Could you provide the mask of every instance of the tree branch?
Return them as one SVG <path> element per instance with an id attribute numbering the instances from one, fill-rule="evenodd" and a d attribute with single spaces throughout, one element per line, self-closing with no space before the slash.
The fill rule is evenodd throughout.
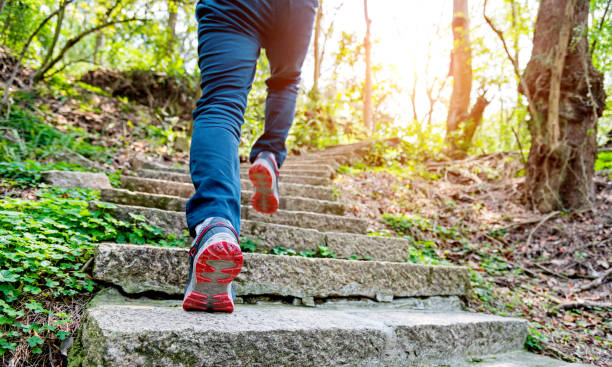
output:
<path id="1" fill-rule="evenodd" d="M 608 0 L 604 13 L 600 21 L 598 29 L 598 32 L 602 30 L 604 24 L 609 10 L 612 3 L 612 0 Z M 592 43 L 590 50 L 591 55 L 593 53 L 596 47 L 598 38 L 595 38 Z"/>
<path id="2" fill-rule="evenodd" d="M 489 26 L 496 34 L 501 41 L 505 52 L 508 58 L 511 62 L 516 76 L 518 80 L 518 83 L 524 92 L 527 98 L 528 102 L 528 108 L 530 113 L 533 118 L 537 120 L 539 119 L 538 115 L 533 106 L 530 92 L 528 86 L 526 86 L 521 76 L 521 75 L 517 59 L 512 56 L 509 50 L 502 31 L 501 31 L 495 26 L 490 18 L 486 14 L 487 0 L 485 0 L 483 7 L 483 16 L 485 20 Z"/>
<path id="3" fill-rule="evenodd" d="M 128 18 L 115 21 L 107 22 L 97 26 L 89 29 L 74 37 L 68 40 L 57 56 L 47 65 L 42 67 L 37 71 L 33 77 L 34 84 L 35 83 L 43 79 L 44 75 L 56 64 L 62 59 L 67 51 L 78 43 L 82 39 L 88 35 L 110 26 L 118 24 L 131 22 L 138 21 L 147 22 L 149 19 L 135 18 Z"/>
<path id="4" fill-rule="evenodd" d="M 6 85 L 4 94 L 2 102 L 3 104 L 7 101 L 10 88 L 12 85 L 19 69 L 22 61 L 31 43 L 34 38 L 51 19 L 57 15 L 70 4 L 76 0 L 66 0 L 58 9 L 51 13 L 43 20 L 29 37 L 23 47 L 9 79 Z"/>

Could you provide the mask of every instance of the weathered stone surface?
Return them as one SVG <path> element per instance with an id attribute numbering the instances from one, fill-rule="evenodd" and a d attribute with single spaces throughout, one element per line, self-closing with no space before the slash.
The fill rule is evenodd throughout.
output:
<path id="1" fill-rule="evenodd" d="M 319 244 L 324 245 L 337 254 L 338 258 L 348 258 L 352 255 L 356 255 L 362 258 L 369 256 L 374 260 L 398 262 L 403 262 L 410 257 L 410 242 L 404 239 L 366 236 L 361 234 L 333 232 L 322 232 L 317 230 L 249 220 L 241 220 L 241 235 L 253 240 L 258 244 L 258 250 L 270 250 L 276 246 L 290 247 L 297 251 L 316 250 Z"/>
<path id="2" fill-rule="evenodd" d="M 280 182 L 279 185 L 279 194 L 281 198 L 285 196 L 310 198 L 320 200 L 337 201 L 338 197 L 333 188 L 319 185 L 310 185 L 295 183 Z M 255 191 L 251 183 L 249 179 L 241 181 L 243 190 Z"/>
<path id="3" fill-rule="evenodd" d="M 188 229 L 187 227 L 185 213 L 177 211 L 170 211 L 153 208 L 115 204 L 113 208 L 104 209 L 118 219 L 129 222 L 134 221 L 129 214 L 141 215 L 145 217 L 148 224 L 155 226 L 163 230 L 164 232 L 178 236 L 185 234 Z M 89 205 L 95 208 L 98 203 L 94 202 Z"/>
<path id="4" fill-rule="evenodd" d="M 136 171 L 138 177 L 149 178 L 187 183 L 191 183 L 191 179 L 189 174 L 169 172 L 168 171 L 145 169 L 140 169 Z M 329 185 L 331 182 L 328 177 L 303 176 L 299 175 L 288 175 L 280 174 L 279 179 L 279 183 L 292 183 L 310 185 Z M 240 172 L 241 179 L 248 179 L 248 172 Z"/>
<path id="5" fill-rule="evenodd" d="M 524 351 L 517 351 L 515 352 L 507 353 L 483 357 L 482 361 L 471 363 L 470 366 L 485 367 L 595 367 L 591 365 L 576 363 L 570 363 L 531 353 Z"/>
<path id="6" fill-rule="evenodd" d="M 43 180 L 47 183 L 51 185 L 63 187 L 82 187 L 92 189 L 99 189 L 110 188 L 112 187 L 108 178 L 104 173 L 81 172 L 73 171 L 50 170 L 48 171 L 42 172 Z"/>
<path id="7" fill-rule="evenodd" d="M 372 261 L 361 261 L 254 254 L 245 253 L 243 270 L 234 282 L 237 295 L 269 295 L 324 298 L 332 296 L 337 297 L 365 297 L 373 299 L 386 299 L 382 297 L 407 297 L 465 295 L 469 292 L 470 287 L 467 267 L 432 266 Z M 135 245 L 101 244 L 96 250 L 93 274 L 95 279 L 118 285 L 127 293 L 139 293 L 147 291 L 155 291 L 178 295 L 182 294 L 188 273 L 187 249 Z"/>
<path id="8" fill-rule="evenodd" d="M 338 215 L 345 215 L 345 207 L 343 203 L 335 201 L 320 200 L 308 198 L 288 196 L 280 196 L 279 205 L 281 209 L 296 211 L 304 211 L 318 213 L 322 213 Z M 247 191 L 246 196 L 244 192 L 242 197 L 248 200 L 242 204 L 249 204 L 253 194 Z"/>
<path id="9" fill-rule="evenodd" d="M 166 171 L 159 170 L 145 169 L 136 169 L 136 176 L 144 178 L 148 178 L 160 180 L 172 181 L 184 183 L 192 183 L 191 179 L 189 174 L 185 173 L 178 173 Z"/>
<path id="10" fill-rule="evenodd" d="M 266 223 L 271 223 L 289 225 L 304 228 L 310 228 L 322 231 L 336 231 L 343 229 L 347 231 L 351 230 L 355 232 L 360 231 L 365 231 L 367 223 L 365 220 L 326 214 L 279 210 L 273 215 L 264 215 L 246 206 L 242 206 L 242 220 L 251 220 Z M 119 219 L 130 222 L 134 219 L 130 218 L 130 213 L 144 216 L 149 224 L 156 226 L 168 233 L 172 233 L 178 235 L 182 235 L 187 228 L 185 213 L 180 211 L 171 211 L 145 207 L 119 204 L 114 204 L 112 208 L 104 209 L 110 212 Z M 95 207 L 96 203 L 90 204 Z"/>
<path id="11" fill-rule="evenodd" d="M 110 188 L 101 190 L 101 200 L 119 204 L 132 205 L 176 211 L 184 211 L 187 203 L 187 199 L 175 196 L 156 194 L 119 189 Z M 290 209 L 296 211 L 306 211 L 316 213 L 343 215 L 345 210 L 344 205 L 338 202 L 326 201 L 307 198 L 293 197 L 285 197 L 280 198 L 279 208 L 284 209 Z M 243 205 L 249 205 L 254 192 L 243 191 L 241 194 L 241 201 Z"/>
<path id="12" fill-rule="evenodd" d="M 276 246 L 282 246 L 292 248 L 297 251 L 316 250 L 319 244 L 326 245 L 329 249 L 337 254 L 339 258 L 347 258 L 352 255 L 357 255 L 362 258 L 369 256 L 376 260 L 402 262 L 409 258 L 409 242 L 405 240 L 379 237 L 372 237 L 359 234 L 330 232 L 326 232 L 310 228 L 303 228 L 255 220 L 241 219 L 241 235 L 253 240 L 257 243 L 260 250 L 266 249 L 270 250 Z M 178 236 L 183 235 L 187 229 L 185 213 L 177 211 L 168 211 L 137 206 L 115 205 L 115 209 L 109 209 L 119 220 L 132 221 L 129 213 L 143 215 L 149 224 L 155 225 L 168 233 L 172 233 Z"/>
<path id="13" fill-rule="evenodd" d="M 130 160 L 130 163 L 133 169 L 145 169 L 165 171 L 177 173 L 189 173 L 189 168 L 184 166 L 171 166 L 164 164 L 156 162 L 146 160 L 140 157 L 135 157 Z"/>
<path id="14" fill-rule="evenodd" d="M 141 192 L 131 191 L 123 189 L 105 189 L 101 191 L 101 200 L 117 204 L 132 205 L 144 207 L 155 208 L 172 211 L 184 211 L 187 201 L 187 199 L 175 196 L 157 194 L 153 194 Z"/>
<path id="15" fill-rule="evenodd" d="M 265 223 L 248 220 L 241 220 L 241 235 L 253 240 L 258 244 L 258 250 L 270 250 L 276 246 L 282 246 L 295 249 L 297 251 L 312 250 L 316 250 L 318 244 L 325 244 L 325 233 L 314 229 L 302 228 L 295 227 L 270 223 Z"/>
<path id="16" fill-rule="evenodd" d="M 396 261 L 400 262 L 410 258 L 410 242 L 406 240 L 397 238 L 373 237 L 360 234 L 327 232 L 325 243 L 330 250 L 335 252 L 341 258 L 347 258 L 352 255 L 356 255 L 362 258 L 370 257 L 377 260 L 388 261 Z"/>
<path id="17" fill-rule="evenodd" d="M 526 336 L 526 321 L 486 315 L 457 312 L 432 313 L 354 309 L 332 310 L 275 305 L 239 305 L 232 314 L 216 314 L 182 311 L 179 300 L 173 303 L 147 300 L 126 300 L 118 295 L 114 298 L 96 302 L 86 311 L 79 338 L 68 359 L 73 366 L 210 366 L 217 365 L 250 366 L 438 366 L 442 365 L 463 366 L 473 357 L 504 351 L 511 352 L 521 348 Z"/>
<path id="18" fill-rule="evenodd" d="M 333 173 L 327 170 L 315 169 L 309 169 L 287 168 L 283 167 L 280 171 L 280 177 L 285 176 L 299 176 L 316 177 L 320 177 L 331 178 Z M 248 174 L 248 167 L 241 168 L 241 174 Z"/>
<path id="19" fill-rule="evenodd" d="M 125 176 L 123 175 L 119 177 L 123 188 L 133 191 L 145 192 L 149 193 L 176 196 L 184 198 L 190 198 L 194 192 L 193 184 L 158 179 L 144 178 L 132 176 Z"/>
<path id="20" fill-rule="evenodd" d="M 186 198 L 190 198 L 194 192 L 193 184 L 159 179 L 146 178 L 131 176 L 120 176 L 122 187 L 129 190 L 157 194 L 162 194 Z M 286 196 L 310 198 L 314 199 L 332 201 L 337 201 L 338 197 L 331 187 L 298 184 L 280 183 L 279 188 L 280 197 Z M 243 190 L 252 191 L 254 190 L 253 186 L 249 180 L 241 180 Z"/>
<path id="21" fill-rule="evenodd" d="M 258 212 L 249 207 L 242 206 L 242 218 L 267 223 L 273 223 L 299 227 L 304 228 L 311 228 L 323 231 L 341 231 L 353 233 L 365 233 L 367 230 L 368 221 L 363 219 L 326 214 L 315 213 L 299 211 L 279 210 L 272 215 L 264 214 Z"/>

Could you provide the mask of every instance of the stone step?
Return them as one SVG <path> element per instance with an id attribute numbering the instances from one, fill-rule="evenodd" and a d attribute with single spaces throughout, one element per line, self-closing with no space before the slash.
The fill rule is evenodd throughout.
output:
<path id="1" fill-rule="evenodd" d="M 482 356 L 521 350 L 527 334 L 527 325 L 525 321 L 489 315 L 460 312 L 419 312 L 393 309 L 367 308 L 317 309 L 279 305 L 238 305 L 233 313 L 185 312 L 180 307 L 180 301 L 158 301 L 146 299 L 130 299 L 108 292 L 95 297 L 83 316 L 78 337 L 69 355 L 70 365 L 87 366 L 215 366 L 415 366 L 466 365 L 472 360 Z"/>
<path id="2" fill-rule="evenodd" d="M 313 168 L 305 168 L 301 165 L 289 165 L 289 167 L 282 166 L 281 175 L 300 176 L 306 176 L 323 177 L 332 178 L 335 171 L 315 166 L 310 166 Z M 168 167 L 157 163 L 147 162 L 142 165 L 143 169 L 164 172 L 183 174 L 190 174 L 188 167 Z M 241 174 L 247 174 L 251 164 L 241 164 L 240 167 Z"/>
<path id="3" fill-rule="evenodd" d="M 190 198 L 194 192 L 194 188 L 191 182 L 187 183 L 138 177 L 134 176 L 125 176 L 121 175 L 120 179 L 122 187 L 134 191 L 146 192 L 154 194 L 159 194 L 183 197 L 184 198 Z M 336 201 L 338 196 L 331 187 L 283 183 L 279 183 L 279 195 L 284 196 L 302 197 L 321 200 Z M 241 180 L 242 190 L 253 191 L 253 186 L 249 179 Z"/>
<path id="4" fill-rule="evenodd" d="M 304 228 L 310 228 L 330 232 L 336 232 L 340 231 L 352 233 L 366 233 L 368 222 L 362 219 L 345 217 L 327 214 L 282 210 L 278 210 L 274 215 L 267 215 L 259 213 L 247 206 L 243 206 L 241 216 L 242 220 L 251 220 L 266 223 L 272 223 Z M 114 204 L 114 208 L 109 208 L 105 209 L 118 219 L 130 222 L 134 220 L 130 217 L 130 213 L 144 216 L 149 224 L 156 226 L 168 233 L 172 233 L 181 236 L 187 229 L 186 221 L 184 212 L 176 211 L 170 211 L 153 208 L 126 205 Z M 91 206 L 96 207 L 95 201 Z"/>
<path id="5" fill-rule="evenodd" d="M 523 350 L 513 352 L 487 356 L 479 358 L 477 362 L 473 362 L 470 366 L 479 367 L 594 367 L 596 366 L 577 363 L 570 363 L 531 353 Z"/>
<path id="6" fill-rule="evenodd" d="M 153 194 L 122 189 L 102 189 L 100 191 L 102 200 L 114 203 L 120 204 L 140 206 L 176 211 L 184 211 L 187 203 L 187 199 L 182 197 L 167 195 Z M 302 211 L 340 215 L 344 215 L 345 211 L 345 207 L 342 203 L 335 201 L 326 201 L 307 198 L 281 196 L 279 203 L 280 209 L 286 209 Z M 241 201 L 243 205 L 249 205 L 254 192 L 243 190 L 241 194 Z"/>
<path id="7" fill-rule="evenodd" d="M 283 167 L 280 171 L 280 177 L 284 176 L 282 175 L 291 176 L 320 177 L 331 178 L 334 176 L 332 171 L 317 169 L 299 169 L 287 168 Z M 249 167 L 240 167 L 241 176 L 245 174 L 248 176 Z"/>
<path id="8" fill-rule="evenodd" d="M 454 266 L 434 266 L 374 261 L 362 261 L 244 253 L 244 267 L 233 283 L 238 296 L 255 296 L 260 295 L 299 298 L 306 304 L 313 299 L 335 297 L 361 297 L 379 301 L 390 302 L 394 298 L 440 296 L 466 296 L 470 290 L 469 273 L 467 268 Z M 137 294 L 149 291 L 161 292 L 168 295 L 182 296 L 188 273 L 188 249 L 140 245 L 112 244 L 101 244 L 96 247 L 93 272 L 94 279 L 119 286 L 126 293 Z"/>
<path id="9" fill-rule="evenodd" d="M 335 170 L 332 166 L 319 162 L 312 164 L 292 163 L 290 162 L 283 165 L 280 172 L 289 175 L 303 175 L 307 176 L 314 175 L 316 176 L 321 175 L 334 175 Z M 185 174 L 190 174 L 189 167 L 185 166 L 179 166 L 175 167 L 155 162 L 140 160 L 136 159 L 132 159 L 132 164 L 134 169 L 145 169 L 162 171 Z M 240 165 L 241 171 L 248 171 L 251 165 L 250 163 L 241 163 Z"/>
<path id="10" fill-rule="evenodd" d="M 177 173 L 165 171 L 145 169 L 136 170 L 136 176 L 156 179 L 188 183 L 192 182 L 189 174 Z M 286 183 L 313 185 L 331 185 L 331 180 L 327 177 L 306 176 L 292 175 L 287 175 L 281 174 L 279 177 L 279 184 Z M 244 172 L 240 172 L 241 179 L 248 179 L 248 173 Z"/>
<path id="11" fill-rule="evenodd" d="M 394 238 L 376 237 L 353 233 L 323 232 L 316 230 L 269 223 L 265 223 L 249 220 L 241 220 L 241 236 L 253 240 L 257 245 L 257 251 L 265 250 L 269 251 L 279 245 L 299 251 L 317 251 L 319 245 L 323 245 L 336 254 L 338 258 L 346 259 L 352 256 L 356 256 L 362 259 L 369 257 L 373 260 L 403 262 L 410 258 L 413 247 L 410 241 L 404 239 Z"/>

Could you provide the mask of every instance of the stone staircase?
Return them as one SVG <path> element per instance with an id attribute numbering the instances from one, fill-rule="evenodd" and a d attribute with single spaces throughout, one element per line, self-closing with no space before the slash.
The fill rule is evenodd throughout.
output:
<path id="1" fill-rule="evenodd" d="M 245 253 L 243 270 L 234 282 L 238 298 L 235 313 L 227 314 L 182 311 L 181 299 L 188 272 L 187 249 L 101 243 L 96 250 L 93 271 L 94 279 L 109 286 L 94 297 L 83 317 L 79 333 L 68 359 L 72 366 L 467 366 L 571 366 L 565 363 L 523 351 L 527 327 L 525 320 L 462 312 L 460 298 L 470 293 L 468 268 L 453 266 L 429 266 L 406 263 L 410 248 L 408 240 L 367 236 L 367 221 L 343 216 L 344 206 L 330 183 L 336 168 L 355 159 L 365 144 L 334 147 L 320 153 L 288 158 L 281 172 L 280 191 L 282 197 L 279 211 L 270 217 L 256 212 L 248 206 L 252 190 L 248 180 L 243 180 L 241 235 L 258 240 L 258 250 L 269 250 L 280 245 L 300 251 L 315 250 L 322 244 L 337 254 L 338 259 Z M 112 212 L 116 217 L 130 220 L 130 213 L 143 215 L 148 221 L 170 233 L 183 234 L 186 229 L 184 206 L 193 191 L 186 168 L 171 168 L 150 162 L 136 161 L 136 176 L 121 176 L 122 189 L 102 189 L 101 200 L 116 204 Z M 346 260 L 353 255 L 373 261 Z M 242 165 L 241 172 L 246 173 L 249 165 Z"/>

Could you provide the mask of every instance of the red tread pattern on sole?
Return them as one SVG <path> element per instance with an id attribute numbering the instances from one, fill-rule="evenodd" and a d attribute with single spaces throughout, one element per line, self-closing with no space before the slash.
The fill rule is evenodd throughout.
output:
<path id="1" fill-rule="evenodd" d="M 243 256 L 239 246 L 233 243 L 224 241 L 220 241 L 209 246 L 202 252 L 196 260 L 195 268 L 197 284 L 214 282 L 213 278 L 206 277 L 206 273 L 210 273 L 221 272 L 229 275 L 227 278 L 217 279 L 216 282 L 220 284 L 230 284 L 240 272 L 243 264 Z M 193 291 L 184 297 L 183 309 L 190 310 L 223 311 L 232 312 L 234 308 L 231 295 L 227 293 L 215 294 L 211 296 Z M 207 263 L 211 260 L 218 260 L 232 262 L 234 266 L 221 269 L 216 269 Z"/>
<path id="2" fill-rule="evenodd" d="M 254 164 L 249 170 L 249 177 L 256 191 L 251 200 L 251 205 L 255 210 L 265 214 L 273 214 L 278 210 L 279 204 L 278 197 L 272 193 L 273 178 L 268 168 L 261 164 Z"/>

